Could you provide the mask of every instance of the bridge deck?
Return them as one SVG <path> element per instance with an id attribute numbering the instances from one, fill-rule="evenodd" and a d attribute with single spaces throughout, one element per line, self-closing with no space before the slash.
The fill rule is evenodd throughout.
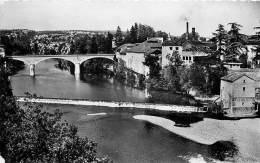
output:
<path id="1" fill-rule="evenodd" d="M 29 58 L 34 57 L 84 57 L 91 56 L 89 57 L 96 56 L 102 56 L 100 57 L 105 56 L 113 56 L 116 54 L 74 54 L 72 55 L 29 55 L 13 56 L 7 56 L 5 57 L 12 58 L 22 58 L 31 57 Z"/>

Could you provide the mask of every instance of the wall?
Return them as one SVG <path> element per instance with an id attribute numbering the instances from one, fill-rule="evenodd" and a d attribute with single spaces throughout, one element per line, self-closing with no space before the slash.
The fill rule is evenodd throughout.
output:
<path id="1" fill-rule="evenodd" d="M 232 83 L 222 80 L 221 81 L 220 93 L 220 97 L 222 104 L 222 108 L 225 110 L 231 108 L 232 102 L 232 92 L 233 88 Z"/>
<path id="2" fill-rule="evenodd" d="M 128 53 L 122 58 L 126 63 L 126 67 L 129 69 L 133 70 L 133 71 L 143 75 L 146 75 L 146 69 L 147 69 L 145 65 L 143 63 L 145 60 L 144 53 Z"/>
<path id="3" fill-rule="evenodd" d="M 181 58 L 184 63 L 184 64 L 190 66 L 193 62 L 194 64 L 194 57 L 197 56 L 205 56 L 209 55 L 203 52 L 201 52 L 195 51 L 197 52 L 193 51 L 183 51 L 180 56 L 181 56 Z"/>
<path id="4" fill-rule="evenodd" d="M 162 60 L 161 64 L 162 68 L 169 64 L 169 61 L 166 56 L 169 54 L 171 54 L 169 55 L 173 54 L 174 51 L 178 51 L 180 55 L 182 52 L 182 47 L 180 46 L 162 46 Z M 177 47 L 178 49 L 178 50 L 176 49 Z"/>
<path id="5" fill-rule="evenodd" d="M 245 114 L 254 113 L 255 111 L 255 103 L 254 105 L 255 97 L 255 89 L 259 87 L 260 86 L 259 82 L 255 81 L 250 78 L 246 76 L 242 76 L 242 77 L 238 79 L 233 82 L 229 82 L 221 80 L 221 93 L 220 95 L 223 106 L 223 109 L 227 111 L 227 113 L 232 114 L 242 115 Z"/>

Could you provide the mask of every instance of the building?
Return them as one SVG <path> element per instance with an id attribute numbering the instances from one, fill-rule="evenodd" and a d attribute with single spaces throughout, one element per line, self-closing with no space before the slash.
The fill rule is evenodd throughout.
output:
<path id="1" fill-rule="evenodd" d="M 160 39 L 152 38 L 150 39 L 149 39 L 144 42 L 132 47 L 132 48 L 126 50 L 126 54 L 122 59 L 125 63 L 126 68 L 127 68 L 135 72 L 143 75 L 147 75 L 148 71 L 148 67 L 143 64 L 143 63 L 145 60 L 145 56 L 149 54 L 154 55 L 158 55 L 160 60 L 161 60 L 161 54 L 162 42 Z"/>
<path id="2" fill-rule="evenodd" d="M 259 105 L 260 99 L 260 72 L 255 70 L 250 70 L 242 71 L 243 70 L 239 71 L 233 72 L 221 78 L 220 97 L 223 112 L 229 116 L 233 116 L 236 117 L 252 115 L 256 114 L 258 112 L 260 104 Z"/>
<path id="3" fill-rule="evenodd" d="M 207 53 L 208 49 L 212 46 L 214 46 L 211 43 L 198 41 L 188 40 L 186 42 L 182 44 L 182 52 L 180 54 L 182 60 L 184 64 L 190 66 L 193 62 L 194 64 L 194 60 L 196 57 L 198 61 L 199 57 L 204 57 L 209 55 L 209 53 Z"/>
<path id="4" fill-rule="evenodd" d="M 238 62 L 223 62 L 224 67 L 225 67 L 229 70 L 239 70 L 241 66 L 243 63 L 236 61 Z"/>
<path id="5" fill-rule="evenodd" d="M 132 44 L 128 43 L 130 44 L 124 44 L 115 49 L 116 58 L 120 60 L 123 65 L 125 66 L 127 61 L 125 60 L 127 60 L 126 51 L 132 48 L 133 48 L 133 47 L 138 45 L 138 43 L 136 44 Z"/>
<path id="6" fill-rule="evenodd" d="M 180 41 L 176 40 L 169 40 L 162 43 L 162 52 L 161 63 L 162 67 L 168 66 L 169 62 L 168 56 L 172 56 L 174 53 L 174 52 L 178 52 L 178 54 L 181 54 L 182 52 L 182 46 Z"/>

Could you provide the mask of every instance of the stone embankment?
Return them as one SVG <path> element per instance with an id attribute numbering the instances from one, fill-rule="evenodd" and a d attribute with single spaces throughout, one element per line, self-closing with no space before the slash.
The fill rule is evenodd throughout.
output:
<path id="1" fill-rule="evenodd" d="M 105 101 L 98 101 L 79 99 L 68 99 L 48 98 L 33 98 L 21 97 L 17 97 L 17 101 L 20 102 L 33 102 L 37 103 L 54 104 L 65 104 L 76 105 L 95 106 L 100 106 L 118 108 L 137 108 L 149 110 L 154 110 L 167 111 L 174 112 L 191 113 L 195 112 L 204 113 L 205 111 L 195 106 L 187 106 L 173 105 L 163 104 L 143 103 L 125 102 Z"/>

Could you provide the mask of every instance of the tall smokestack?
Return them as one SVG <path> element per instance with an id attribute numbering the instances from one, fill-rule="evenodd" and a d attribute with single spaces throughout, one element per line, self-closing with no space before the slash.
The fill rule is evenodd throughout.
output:
<path id="1" fill-rule="evenodd" d="M 192 31 L 192 40 L 195 40 L 195 36 L 196 32 L 195 34 L 195 28 L 193 26 Z"/>
<path id="2" fill-rule="evenodd" d="M 187 20 L 186 25 L 186 40 L 190 39 L 189 38 L 189 22 Z"/>

